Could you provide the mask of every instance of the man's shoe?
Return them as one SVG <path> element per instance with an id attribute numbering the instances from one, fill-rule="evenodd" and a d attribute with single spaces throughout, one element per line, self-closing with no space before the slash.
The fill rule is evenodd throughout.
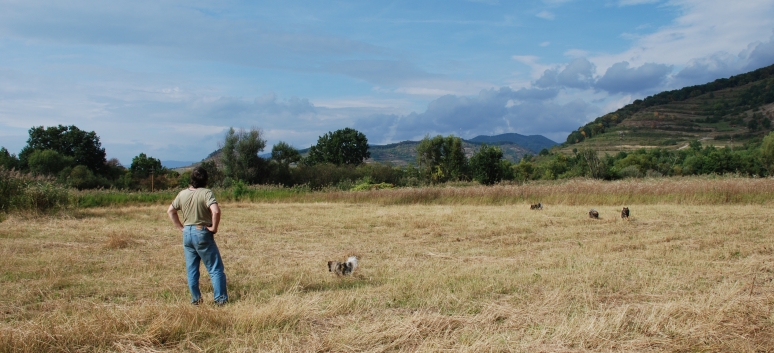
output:
<path id="1" fill-rule="evenodd" d="M 200 298 L 200 299 L 191 302 L 192 305 L 197 306 L 203 302 L 203 299 Z"/>

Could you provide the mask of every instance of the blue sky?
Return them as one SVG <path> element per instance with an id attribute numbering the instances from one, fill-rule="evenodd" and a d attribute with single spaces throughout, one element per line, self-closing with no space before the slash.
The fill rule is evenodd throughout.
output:
<path id="1" fill-rule="evenodd" d="M 32 126 L 73 125 L 98 134 L 109 158 L 117 158 L 126 166 L 141 152 L 163 160 L 198 161 L 217 148 L 228 128 L 262 128 L 268 151 L 280 140 L 302 149 L 311 146 L 323 134 L 348 126 L 364 132 L 372 145 L 419 139 L 428 134 L 456 135 L 465 138 L 503 133 L 540 134 L 561 143 L 572 130 L 597 117 L 647 95 L 742 73 L 774 63 L 774 0 L 723 1 L 715 0 L 501 1 L 496 0 L 400 1 L 192 1 L 0 0 L 0 145 L 17 154 L 25 144 Z"/>

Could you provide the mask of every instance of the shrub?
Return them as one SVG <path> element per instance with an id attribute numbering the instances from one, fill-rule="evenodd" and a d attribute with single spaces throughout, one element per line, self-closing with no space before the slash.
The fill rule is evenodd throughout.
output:
<path id="1" fill-rule="evenodd" d="M 10 171 L 0 168 L 0 213 L 5 213 L 15 211 L 24 211 L 47 212 L 65 208 L 69 206 L 70 200 L 70 192 L 64 187 L 55 183 L 52 178 L 39 177 L 35 177 L 15 171 Z"/>

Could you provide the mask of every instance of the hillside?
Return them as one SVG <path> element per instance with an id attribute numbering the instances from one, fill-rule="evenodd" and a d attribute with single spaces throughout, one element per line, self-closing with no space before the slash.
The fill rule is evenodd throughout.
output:
<path id="1" fill-rule="evenodd" d="M 417 153 L 416 148 L 420 141 L 404 141 L 402 142 L 385 145 L 372 145 L 368 147 L 372 157 L 366 162 L 373 162 L 388 163 L 397 166 L 405 166 L 411 163 L 416 164 Z M 496 142 L 485 142 L 489 145 L 495 145 L 500 147 L 503 152 L 504 158 L 513 162 L 517 162 L 526 154 L 537 154 L 532 149 L 526 148 L 518 144 L 508 141 L 504 138 L 498 138 L 498 136 L 479 136 L 476 138 L 489 138 Z M 469 159 L 480 146 L 482 142 L 477 142 L 470 140 L 463 140 L 463 146 L 466 155 Z M 539 136 L 549 141 L 546 137 Z"/>
<path id="2" fill-rule="evenodd" d="M 479 135 L 467 141 L 477 143 L 496 144 L 509 142 L 531 150 L 533 154 L 537 154 L 543 149 L 549 149 L 557 144 L 557 143 L 541 135 L 532 135 L 526 136 L 515 133 L 507 133 L 494 136 L 489 136 Z"/>
<path id="3" fill-rule="evenodd" d="M 693 139 L 720 146 L 742 144 L 761 137 L 771 131 L 774 118 L 774 65 L 750 72 L 708 83 L 660 93 L 632 103 L 594 120 L 570 134 L 563 145 L 566 149 L 584 146 L 590 146 L 604 151 L 634 149 L 644 147 L 667 147 L 680 148 Z"/>

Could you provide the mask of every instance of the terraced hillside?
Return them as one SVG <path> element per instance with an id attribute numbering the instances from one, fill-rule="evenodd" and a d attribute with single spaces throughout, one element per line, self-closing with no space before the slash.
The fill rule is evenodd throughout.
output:
<path id="1" fill-rule="evenodd" d="M 718 146 L 739 145 L 767 134 L 772 128 L 774 117 L 774 65 L 749 73 L 715 81 L 704 85 L 687 87 L 680 90 L 665 92 L 637 101 L 614 112 L 605 115 L 571 133 L 564 145 L 566 149 L 589 146 L 604 151 L 612 151 L 651 147 L 665 147 L 680 148 L 692 140 L 700 140 Z"/>

